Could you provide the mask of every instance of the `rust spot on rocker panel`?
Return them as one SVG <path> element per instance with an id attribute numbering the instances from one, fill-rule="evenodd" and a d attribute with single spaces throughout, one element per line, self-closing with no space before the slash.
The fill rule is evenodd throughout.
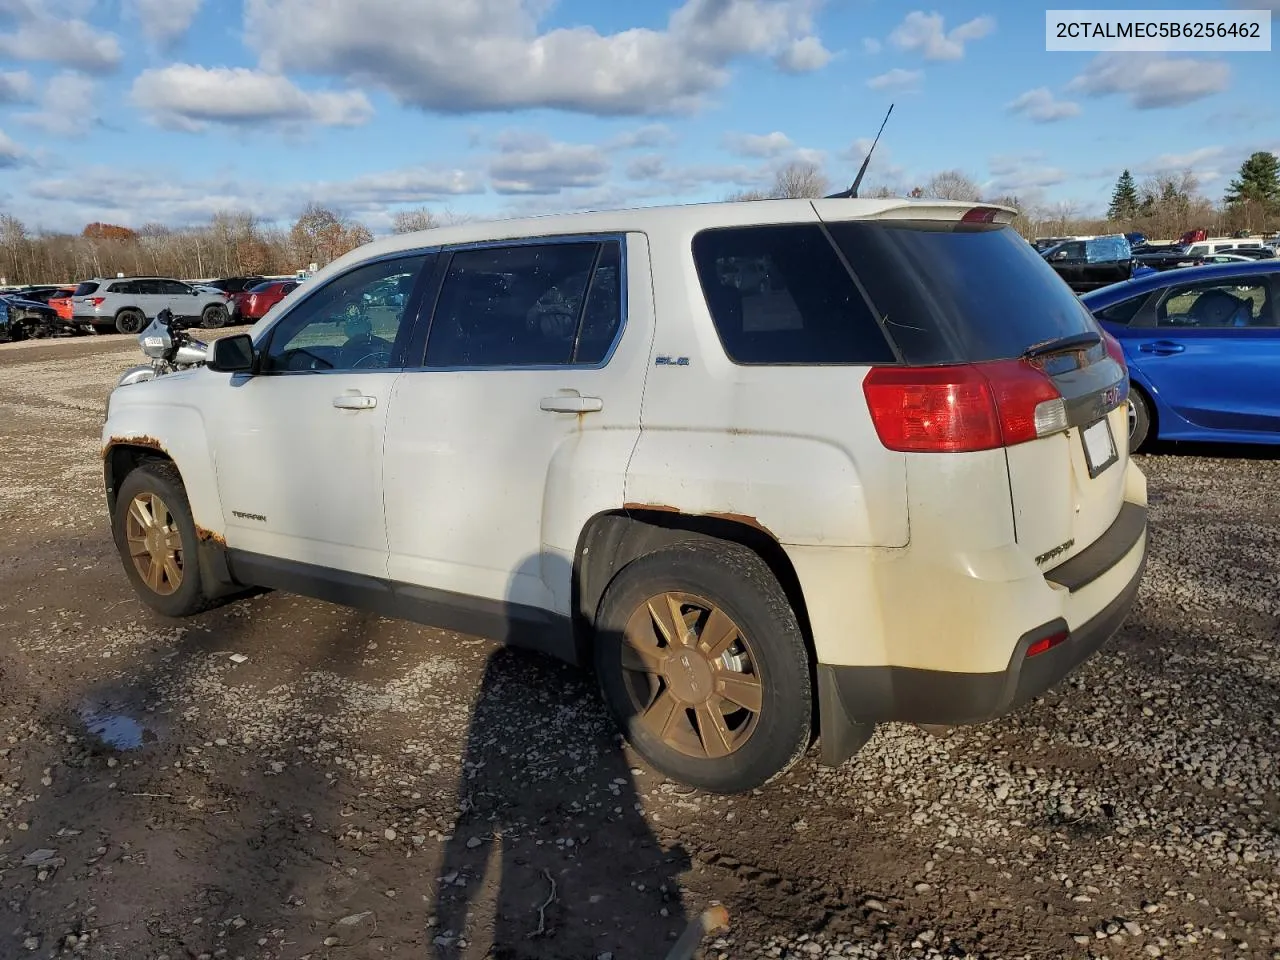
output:
<path id="1" fill-rule="evenodd" d="M 662 504 L 638 503 L 632 502 L 623 504 L 623 509 L 628 512 L 641 511 L 650 511 L 677 514 L 685 514 L 692 517 L 707 517 L 741 524 L 754 528 L 775 540 L 779 539 L 769 529 L 753 516 L 729 512 L 713 512 L 697 514 L 689 514 L 673 506 Z"/>

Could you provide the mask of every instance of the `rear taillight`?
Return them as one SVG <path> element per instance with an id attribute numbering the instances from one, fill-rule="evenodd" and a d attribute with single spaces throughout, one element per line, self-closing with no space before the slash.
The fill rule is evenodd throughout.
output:
<path id="1" fill-rule="evenodd" d="M 1068 631 L 1062 631 L 1042 638 L 1032 643 L 1028 648 L 1025 657 L 1029 658 L 1046 652 L 1065 642 L 1069 636 Z"/>
<path id="2" fill-rule="evenodd" d="M 894 451 L 943 453 L 980 451 L 1018 444 L 1066 430 L 1068 425 L 1064 401 L 1048 376 L 1025 360 L 1010 360 L 987 363 L 929 367 L 873 367 L 862 384 L 873 423 L 883 446 Z"/>
<path id="3" fill-rule="evenodd" d="M 99 308 L 103 302 L 104 304 L 106 297 L 92 297 L 88 299 L 94 308 Z"/>

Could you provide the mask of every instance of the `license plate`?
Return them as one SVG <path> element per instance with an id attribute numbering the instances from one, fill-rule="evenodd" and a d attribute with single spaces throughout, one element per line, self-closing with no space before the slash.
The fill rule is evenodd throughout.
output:
<path id="1" fill-rule="evenodd" d="M 1082 430 L 1082 438 L 1086 462 L 1091 479 L 1096 477 L 1118 460 L 1118 452 L 1109 422 L 1105 417 Z"/>

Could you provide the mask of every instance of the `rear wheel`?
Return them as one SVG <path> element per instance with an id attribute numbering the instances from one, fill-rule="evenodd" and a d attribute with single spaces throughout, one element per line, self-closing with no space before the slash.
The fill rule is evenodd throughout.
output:
<path id="1" fill-rule="evenodd" d="M 645 556 L 626 566 L 607 587 L 596 622 L 595 665 L 604 699 L 634 748 L 656 769 L 676 780 L 717 793 L 736 793 L 758 787 L 789 769 L 810 745 L 813 696 L 807 647 L 788 598 L 765 563 L 754 553 L 734 543 L 688 541 Z"/>
<path id="2" fill-rule="evenodd" d="M 140 599 L 157 611 L 170 617 L 185 617 L 204 611 L 215 604 L 204 593 L 200 572 L 197 533 L 180 475 L 170 462 L 149 462 L 130 472 L 120 486 L 113 517 L 113 535 L 127 574 Z"/>
<path id="3" fill-rule="evenodd" d="M 230 318 L 226 307 L 219 304 L 211 304 L 204 309 L 201 315 L 201 325 L 205 328 L 219 328 L 225 326 Z"/>
<path id="4" fill-rule="evenodd" d="M 122 334 L 139 334 L 145 325 L 145 317 L 141 311 L 128 307 L 117 314 L 115 322 L 115 329 Z"/>
<path id="5" fill-rule="evenodd" d="M 1151 416 L 1149 402 L 1143 393 L 1135 388 L 1131 388 L 1128 403 L 1129 445 L 1131 453 L 1139 451 L 1149 438 L 1151 423 Z"/>

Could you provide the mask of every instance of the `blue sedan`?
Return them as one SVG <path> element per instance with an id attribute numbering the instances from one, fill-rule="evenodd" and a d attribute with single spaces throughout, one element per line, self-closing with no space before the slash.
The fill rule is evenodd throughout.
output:
<path id="1" fill-rule="evenodd" d="M 1086 293 L 1080 298 L 1103 326 L 1121 343 L 1130 371 L 1130 448 L 1135 451 L 1151 439 L 1280 444 L 1280 259 L 1183 268 L 1151 274 Z"/>

